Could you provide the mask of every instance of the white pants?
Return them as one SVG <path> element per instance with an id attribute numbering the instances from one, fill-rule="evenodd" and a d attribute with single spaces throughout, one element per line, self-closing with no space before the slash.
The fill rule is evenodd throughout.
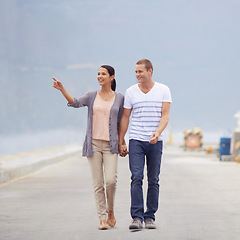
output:
<path id="1" fill-rule="evenodd" d="M 97 140 L 93 139 L 92 142 L 93 147 L 94 155 L 87 157 L 91 168 L 93 184 L 96 203 L 98 214 L 100 220 L 106 220 L 107 209 L 108 210 L 114 211 L 114 202 L 116 189 L 117 177 L 117 165 L 118 155 L 110 153 L 110 145 L 109 141 Z M 105 185 L 106 183 L 106 196 L 105 193 Z M 105 179 L 105 183 L 104 182 Z"/>

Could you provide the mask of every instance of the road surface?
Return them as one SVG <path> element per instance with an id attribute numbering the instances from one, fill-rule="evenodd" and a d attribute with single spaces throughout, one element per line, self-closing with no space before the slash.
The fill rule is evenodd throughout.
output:
<path id="1" fill-rule="evenodd" d="M 130 184 L 130 175 L 128 165 L 128 158 L 119 158 L 118 171 L 118 181 L 115 206 L 115 213 L 117 221 L 117 226 L 106 231 L 98 231 L 99 222 L 96 211 L 89 166 L 86 158 L 79 156 L 70 157 L 61 162 L 49 166 L 15 181 L 0 185 L 0 240 L 83 240 L 108 239 L 115 240 L 140 239 L 189 240 L 232 240 L 239 239 L 240 233 L 240 164 L 233 162 L 221 162 L 215 154 L 207 154 L 203 152 L 185 152 L 180 147 L 173 145 L 165 145 L 160 178 L 160 205 L 156 217 L 157 230 L 144 230 L 136 232 L 129 231 L 128 227 L 131 221 L 129 212 L 130 202 L 129 188 Z M 146 195 L 146 180 L 144 180 L 144 192 Z"/>

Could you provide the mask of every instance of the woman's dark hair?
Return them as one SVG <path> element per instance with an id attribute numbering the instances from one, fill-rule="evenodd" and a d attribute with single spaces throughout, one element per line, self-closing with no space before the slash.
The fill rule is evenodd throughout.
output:
<path id="1" fill-rule="evenodd" d="M 107 65 L 103 65 L 100 67 L 107 69 L 110 76 L 115 75 L 115 69 L 111 66 Z M 111 82 L 111 88 L 114 92 L 116 89 L 116 82 L 115 77 Z"/>

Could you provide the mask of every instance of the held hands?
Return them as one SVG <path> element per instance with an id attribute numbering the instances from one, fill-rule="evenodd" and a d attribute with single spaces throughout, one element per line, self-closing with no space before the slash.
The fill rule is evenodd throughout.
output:
<path id="1" fill-rule="evenodd" d="M 120 145 L 119 143 L 119 155 L 122 157 L 124 157 L 128 154 L 127 147 L 126 145 Z"/>
<path id="2" fill-rule="evenodd" d="M 61 91 L 63 88 L 63 84 L 59 81 L 54 78 L 51 78 L 54 80 L 53 85 L 53 87 Z"/>

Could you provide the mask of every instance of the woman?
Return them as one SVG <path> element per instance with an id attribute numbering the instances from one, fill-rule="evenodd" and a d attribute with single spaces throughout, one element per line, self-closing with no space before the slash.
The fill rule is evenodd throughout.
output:
<path id="1" fill-rule="evenodd" d="M 87 106 L 88 108 L 88 118 L 86 135 L 83 147 L 83 156 L 87 156 L 91 168 L 94 191 L 97 209 L 100 222 L 99 230 L 104 230 L 108 229 L 108 226 L 115 227 L 116 221 L 114 214 L 114 201 L 116 188 L 117 176 L 118 143 L 118 130 L 123 109 L 124 95 L 115 92 L 116 84 L 115 77 L 114 79 L 115 72 L 114 68 L 108 65 L 102 65 L 99 69 L 97 79 L 101 88 L 101 90 L 89 92 L 83 96 L 76 99 L 71 96 L 64 87 L 62 83 L 54 78 L 53 87 L 61 91 L 61 92 L 68 102 L 68 106 L 76 108 Z M 105 194 L 105 183 L 106 185 L 106 197 Z M 108 217 L 106 218 L 107 213 Z"/>

